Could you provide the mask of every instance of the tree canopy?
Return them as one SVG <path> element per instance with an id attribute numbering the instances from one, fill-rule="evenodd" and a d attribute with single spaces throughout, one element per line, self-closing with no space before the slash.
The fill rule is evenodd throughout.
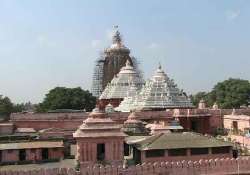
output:
<path id="1" fill-rule="evenodd" d="M 23 104 L 25 103 L 17 104 L 13 104 L 9 98 L 7 97 L 3 97 L 5 96 L 0 95 L 0 119 L 8 119 L 11 113 L 20 112 L 21 112 L 27 109 L 27 104 L 32 105 L 29 103 Z"/>
<path id="2" fill-rule="evenodd" d="M 46 94 L 46 96 L 42 103 L 40 103 L 37 107 L 37 111 L 40 112 L 46 112 L 50 110 L 62 109 L 66 109 L 81 110 L 86 109 L 87 111 L 91 111 L 95 106 L 96 102 L 96 98 L 88 91 L 83 90 L 79 87 L 75 88 L 57 87 L 55 88 L 50 90 L 48 94 Z"/>
<path id="3" fill-rule="evenodd" d="M 193 100 L 194 105 L 197 105 L 201 99 L 204 99 L 208 106 L 212 106 L 215 102 L 222 108 L 238 108 L 241 106 L 248 106 L 250 101 L 250 84 L 248 80 L 236 79 L 230 78 L 230 79 L 217 83 L 213 88 L 211 92 L 200 92 L 193 96 L 191 96 L 192 102 Z"/>
<path id="4" fill-rule="evenodd" d="M 3 97 L 1 94 L 0 97 L 0 116 L 1 118 L 5 118 L 9 116 L 13 109 L 13 105 L 11 101 L 8 97 Z"/>

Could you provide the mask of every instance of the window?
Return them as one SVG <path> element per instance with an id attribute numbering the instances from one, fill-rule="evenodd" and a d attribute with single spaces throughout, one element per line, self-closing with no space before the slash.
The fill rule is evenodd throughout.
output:
<path id="1" fill-rule="evenodd" d="M 168 155 L 171 156 L 186 156 L 187 154 L 187 153 L 186 149 L 172 149 L 168 150 Z"/>
<path id="2" fill-rule="evenodd" d="M 126 143 L 124 141 L 124 156 L 129 156 L 130 154 L 130 147 L 129 149 L 130 146 Z"/>
<path id="3" fill-rule="evenodd" d="M 208 154 L 208 148 L 192 148 L 191 151 L 191 155 L 197 155 Z"/>
<path id="4" fill-rule="evenodd" d="M 42 151 L 42 158 L 43 160 L 47 160 L 49 157 L 49 153 L 48 148 L 43 148 Z"/>
<path id="5" fill-rule="evenodd" d="M 165 153 L 165 150 L 147 150 L 146 152 L 146 156 L 147 158 L 152 157 L 164 157 Z"/>
<path id="6" fill-rule="evenodd" d="M 26 150 L 25 149 L 21 149 L 20 151 L 19 149 L 19 160 L 22 161 L 26 160 Z"/>
<path id="7" fill-rule="evenodd" d="M 214 147 L 216 148 L 212 148 L 212 154 L 226 154 L 230 152 L 230 147 Z"/>
<path id="8" fill-rule="evenodd" d="M 103 143 L 99 144 L 97 144 L 97 159 L 98 161 L 102 161 L 105 160 L 105 144 Z"/>

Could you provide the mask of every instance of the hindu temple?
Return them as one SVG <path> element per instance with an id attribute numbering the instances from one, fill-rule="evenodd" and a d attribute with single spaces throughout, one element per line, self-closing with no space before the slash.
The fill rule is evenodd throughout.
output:
<path id="1" fill-rule="evenodd" d="M 97 59 L 95 67 L 93 76 L 92 89 L 92 94 L 97 97 L 99 97 L 107 85 L 107 84 L 111 82 L 111 81 L 117 73 L 118 74 L 121 69 L 121 68 L 125 66 L 127 61 L 128 60 L 133 67 L 138 70 L 137 61 L 135 57 L 131 56 L 130 55 L 130 49 L 126 47 L 123 43 L 123 41 L 120 33 L 117 26 L 114 27 L 114 32 L 112 38 L 112 43 L 110 47 L 106 48 L 102 54 L 101 55 L 99 59 Z"/>

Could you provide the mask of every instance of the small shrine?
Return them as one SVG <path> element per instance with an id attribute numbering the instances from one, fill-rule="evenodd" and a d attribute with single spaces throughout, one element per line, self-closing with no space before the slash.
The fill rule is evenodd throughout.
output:
<path id="1" fill-rule="evenodd" d="M 143 135 L 148 135 L 149 133 L 149 132 L 145 127 L 142 121 L 138 119 L 136 112 L 132 112 L 128 117 L 128 118 L 124 123 L 123 128 L 122 130 L 128 135 L 138 136 Z"/>
<path id="2" fill-rule="evenodd" d="M 199 109 L 206 109 L 206 103 L 204 99 L 202 99 L 199 101 L 198 108 Z"/>
<path id="3" fill-rule="evenodd" d="M 80 165 L 80 167 L 91 165 L 98 163 L 103 164 L 110 164 L 115 165 L 122 164 L 124 153 L 124 138 L 126 135 L 121 130 L 121 126 L 116 124 L 113 120 L 108 117 L 106 113 L 98 108 L 95 108 L 89 115 L 88 117 L 72 136 L 76 139 L 77 145 L 77 158 L 76 158 Z"/>

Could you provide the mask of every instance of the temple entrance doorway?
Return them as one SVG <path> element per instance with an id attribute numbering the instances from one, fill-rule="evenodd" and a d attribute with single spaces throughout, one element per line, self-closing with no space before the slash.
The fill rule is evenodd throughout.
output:
<path id="1" fill-rule="evenodd" d="M 19 160 L 22 161 L 26 160 L 26 153 L 25 149 L 21 149 L 20 151 L 19 149 Z"/>
<path id="2" fill-rule="evenodd" d="M 42 158 L 43 160 L 47 160 L 49 158 L 48 153 L 48 148 L 43 148 L 42 151 Z"/>
<path id="3" fill-rule="evenodd" d="M 97 160 L 99 161 L 103 161 L 105 158 L 105 144 L 103 143 L 99 144 L 97 144 Z"/>
<path id="4" fill-rule="evenodd" d="M 238 133 L 238 122 L 237 121 L 233 121 L 233 132 Z"/>

